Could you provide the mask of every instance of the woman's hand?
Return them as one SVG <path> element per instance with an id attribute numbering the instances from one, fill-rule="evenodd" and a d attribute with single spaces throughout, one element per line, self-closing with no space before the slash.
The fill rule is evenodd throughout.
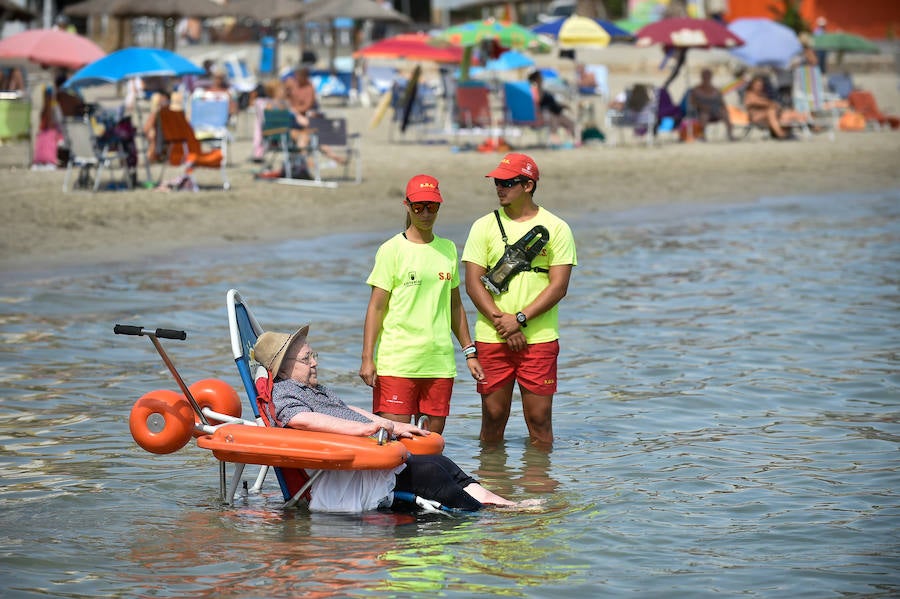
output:
<path id="1" fill-rule="evenodd" d="M 397 438 L 410 438 L 414 436 L 426 436 L 430 434 L 430 432 L 417 426 L 407 423 L 393 422 L 393 435 Z"/>

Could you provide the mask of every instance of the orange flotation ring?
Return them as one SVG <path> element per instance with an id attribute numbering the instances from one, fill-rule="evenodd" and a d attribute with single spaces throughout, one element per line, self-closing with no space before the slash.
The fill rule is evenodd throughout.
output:
<path id="1" fill-rule="evenodd" d="M 156 390 L 148 393 L 135 402 L 129 417 L 129 426 L 132 436 L 139 446 L 151 453 L 162 454 L 172 453 L 184 447 L 191 439 L 194 427 L 194 412 L 185 396 L 170 390 Z"/>
<path id="2" fill-rule="evenodd" d="M 219 379 L 210 378 L 198 381 L 189 386 L 189 391 L 201 409 L 209 408 L 216 412 L 238 418 L 242 416 L 242 404 L 238 394 L 231 385 Z M 195 429 L 194 436 L 199 436 L 204 433 Z M 195 415 L 195 423 L 200 424 L 199 416 Z"/>
<path id="3" fill-rule="evenodd" d="M 268 427 L 256 427 L 238 424 L 221 425 L 213 434 L 199 437 L 197 443 L 199 447 L 211 450 L 216 458 L 223 461 L 250 464 L 266 465 L 285 468 L 300 468 L 346 470 L 385 469 L 396 467 L 405 461 L 409 450 L 402 442 L 393 441 L 380 446 L 373 438 L 304 431 L 295 429 Z"/>

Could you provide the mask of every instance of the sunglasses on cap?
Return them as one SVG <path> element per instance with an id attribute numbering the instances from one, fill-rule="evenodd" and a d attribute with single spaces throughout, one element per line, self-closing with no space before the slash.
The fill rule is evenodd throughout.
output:
<path id="1" fill-rule="evenodd" d="M 494 181 L 495 186 L 506 188 L 511 188 L 518 184 L 523 184 L 528 180 L 517 177 L 510 179 L 501 179 L 495 178 Z"/>
<path id="2" fill-rule="evenodd" d="M 440 203 L 436 202 L 412 202 L 407 200 L 406 204 L 410 207 L 413 212 L 418 215 L 427 210 L 430 214 L 436 214 L 440 208 Z"/>

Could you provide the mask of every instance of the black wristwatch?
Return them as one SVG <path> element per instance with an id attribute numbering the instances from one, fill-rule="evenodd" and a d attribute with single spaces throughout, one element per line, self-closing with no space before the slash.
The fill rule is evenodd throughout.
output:
<path id="1" fill-rule="evenodd" d="M 525 314 L 520 311 L 516 313 L 516 319 L 520 327 L 523 328 L 527 327 L 527 318 Z"/>

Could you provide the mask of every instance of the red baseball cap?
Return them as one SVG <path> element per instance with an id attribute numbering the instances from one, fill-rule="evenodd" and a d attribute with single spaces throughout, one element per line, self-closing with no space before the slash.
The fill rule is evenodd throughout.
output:
<path id="1" fill-rule="evenodd" d="M 415 176 L 410 179 L 406 187 L 406 197 L 412 202 L 435 202 L 442 203 L 442 197 L 439 188 L 439 184 L 437 179 L 428 175 L 421 174 Z"/>
<path id="2" fill-rule="evenodd" d="M 519 153 L 509 153 L 503 158 L 498 166 L 485 177 L 501 179 L 512 179 L 520 176 L 524 176 L 536 182 L 539 178 L 539 171 L 537 166 L 533 159 L 527 155 Z"/>

